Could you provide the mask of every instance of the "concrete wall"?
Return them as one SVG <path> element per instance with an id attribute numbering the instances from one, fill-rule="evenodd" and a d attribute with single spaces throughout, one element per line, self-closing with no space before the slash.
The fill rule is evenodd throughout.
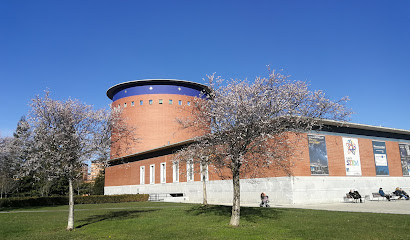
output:
<path id="1" fill-rule="evenodd" d="M 266 192 L 270 199 L 271 205 L 304 204 L 342 202 L 345 195 L 350 189 L 357 189 L 362 196 L 369 195 L 371 198 L 372 192 L 377 192 L 380 186 L 387 192 L 392 192 L 397 187 L 401 187 L 410 193 L 410 178 L 402 177 L 331 177 L 333 176 L 319 177 L 315 176 L 313 177 L 289 177 L 267 178 L 248 180 L 241 180 L 241 204 L 257 205 L 260 201 L 259 197 L 261 192 Z M 185 199 L 181 199 L 182 202 L 198 203 L 202 203 L 202 182 L 184 182 L 180 183 L 174 183 L 137 185 L 115 186 L 105 187 L 105 194 L 110 195 L 118 194 L 155 193 L 185 193 Z M 208 202 L 212 204 L 228 204 L 232 203 L 232 180 L 207 181 Z M 172 202 L 172 199 L 167 200 Z"/>

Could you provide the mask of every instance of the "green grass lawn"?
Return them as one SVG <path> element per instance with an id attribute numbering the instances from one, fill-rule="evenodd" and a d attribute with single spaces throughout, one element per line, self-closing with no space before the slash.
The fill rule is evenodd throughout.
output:
<path id="1" fill-rule="evenodd" d="M 224 206 L 204 206 L 192 204 L 164 203 L 140 203 L 99 204 L 93 205 L 76 205 L 75 220 L 75 231 L 69 232 L 65 231 L 68 215 L 67 206 L 14 209 L 8 211 L 11 213 L 0 213 L 0 239 L 135 239 L 279 239 L 408 239 L 410 235 L 410 215 L 338 212 L 296 209 L 268 208 L 241 208 L 241 222 L 240 227 L 234 228 L 229 226 L 231 208 Z"/>

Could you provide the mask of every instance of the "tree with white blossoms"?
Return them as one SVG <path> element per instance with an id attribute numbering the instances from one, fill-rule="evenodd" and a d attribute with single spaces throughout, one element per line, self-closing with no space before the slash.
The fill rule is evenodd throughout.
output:
<path id="1" fill-rule="evenodd" d="M 65 101 L 51 100 L 49 91 L 45 91 L 44 97 L 36 96 L 32 101 L 28 121 L 30 124 L 33 140 L 29 156 L 24 165 L 27 173 L 39 173 L 44 174 L 51 179 L 58 177 L 67 177 L 69 182 L 69 212 L 67 230 L 73 230 L 74 224 L 74 216 L 73 181 L 79 178 L 83 164 L 87 161 L 94 159 L 102 161 L 107 161 L 110 147 L 113 142 L 125 137 L 133 136 L 134 129 L 129 128 L 121 115 L 120 109 L 112 109 L 109 111 L 104 109 L 94 110 L 91 105 L 87 105 L 77 100 L 69 99 Z M 115 132 L 115 136 L 111 137 L 111 131 Z"/>
<path id="2" fill-rule="evenodd" d="M 291 164 L 290 159 L 295 149 L 297 138 L 293 137 L 321 127 L 321 120 L 326 119 L 346 121 L 352 112 L 346 108 L 347 96 L 338 101 L 330 101 L 322 91 L 309 91 L 307 82 L 299 81 L 292 81 L 286 76 L 272 70 L 268 77 L 258 77 L 253 81 L 233 79 L 226 81 L 214 75 L 208 76 L 210 93 L 206 94 L 208 99 L 198 98 L 194 101 L 191 118 L 177 120 L 184 127 L 192 130 L 201 129 L 209 129 L 209 132 L 195 139 L 197 143 L 211 151 L 208 161 L 217 169 L 228 168 L 233 182 L 233 204 L 230 225 L 238 227 L 240 220 L 240 176 L 246 176 L 255 177 L 265 169 L 272 168 L 279 169 L 290 175 Z M 195 146 L 183 149 L 185 156 L 198 157 Z"/>
<path id="3" fill-rule="evenodd" d="M 17 179 L 15 177 L 17 174 L 19 169 L 20 163 L 18 162 L 13 150 L 13 137 L 0 137 L 0 198 L 7 198 L 8 194 L 10 193 L 17 187 L 18 183 Z"/>

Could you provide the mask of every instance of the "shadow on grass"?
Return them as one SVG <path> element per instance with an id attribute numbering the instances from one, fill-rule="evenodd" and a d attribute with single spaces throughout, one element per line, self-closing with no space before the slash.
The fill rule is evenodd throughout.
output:
<path id="1" fill-rule="evenodd" d="M 121 211 L 109 212 L 104 214 L 96 215 L 91 216 L 85 219 L 80 221 L 81 222 L 86 222 L 76 227 L 78 229 L 86 226 L 92 224 L 100 222 L 107 220 L 120 220 L 133 218 L 138 217 L 142 213 L 153 212 L 158 210 L 132 210 L 128 211 Z"/>
<path id="2" fill-rule="evenodd" d="M 274 220 L 279 218 L 282 211 L 276 209 L 270 208 L 265 208 L 245 207 L 241 207 L 241 219 L 251 222 L 256 223 L 267 219 Z M 229 217 L 231 216 L 232 208 L 231 206 L 211 205 L 202 206 L 195 206 L 190 209 L 186 210 L 186 212 L 195 215 L 215 215 Z"/>

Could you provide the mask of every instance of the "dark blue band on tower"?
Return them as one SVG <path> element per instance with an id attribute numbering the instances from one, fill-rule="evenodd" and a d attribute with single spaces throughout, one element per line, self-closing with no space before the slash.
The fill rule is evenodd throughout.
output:
<path id="1" fill-rule="evenodd" d="M 197 89 L 194 89 L 189 87 L 170 85 L 145 85 L 143 86 L 136 86 L 127 88 L 122 90 L 115 93 L 112 100 L 115 101 L 122 98 L 132 96 L 151 94 L 174 94 L 190 96 L 197 97 L 201 97 L 201 91 Z"/>

